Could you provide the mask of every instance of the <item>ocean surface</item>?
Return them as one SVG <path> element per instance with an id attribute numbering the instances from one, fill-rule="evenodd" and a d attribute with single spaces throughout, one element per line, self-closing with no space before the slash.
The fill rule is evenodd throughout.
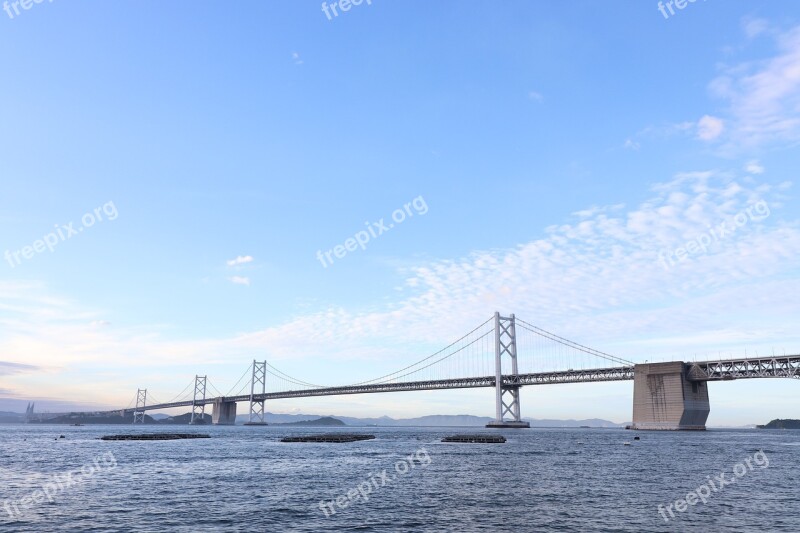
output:
<path id="1" fill-rule="evenodd" d="M 489 430 L 470 428 L 382 428 L 190 427 L 180 426 L 136 429 L 145 432 L 198 432 L 211 434 L 211 439 L 152 442 L 112 442 L 97 440 L 100 436 L 134 431 L 131 426 L 0 425 L 0 531 L 4 532 L 275 531 L 321 532 L 326 531 L 689 531 L 800 531 L 800 431 L 752 430 L 711 430 L 704 432 L 636 432 L 612 429 L 561 429 Z M 281 436 L 336 432 L 374 433 L 375 440 L 340 444 L 279 443 Z M 509 439 L 506 444 L 443 444 L 440 438 L 457 433 L 500 433 Z M 695 505 L 677 503 L 691 491 L 695 495 Z"/>

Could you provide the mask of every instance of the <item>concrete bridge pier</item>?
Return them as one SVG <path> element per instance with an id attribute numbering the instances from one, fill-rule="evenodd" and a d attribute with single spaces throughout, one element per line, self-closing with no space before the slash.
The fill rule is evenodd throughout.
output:
<path id="1" fill-rule="evenodd" d="M 637 364 L 634 368 L 634 384 L 633 421 L 631 429 L 642 430 L 705 430 L 710 408 L 707 381 L 691 381 L 688 376 L 690 365 L 682 362 L 669 362 L 667 363 Z"/>
<path id="2" fill-rule="evenodd" d="M 225 401 L 224 398 L 216 398 L 213 403 L 212 422 L 213 425 L 234 425 L 235 423 L 237 407 L 236 402 L 230 401 Z"/>

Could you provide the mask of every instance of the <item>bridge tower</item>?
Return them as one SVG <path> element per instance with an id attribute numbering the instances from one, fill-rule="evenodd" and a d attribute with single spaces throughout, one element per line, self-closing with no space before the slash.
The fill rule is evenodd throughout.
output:
<path id="1" fill-rule="evenodd" d="M 486 428 L 530 428 L 530 423 L 521 420 L 519 391 L 520 387 L 518 374 L 515 317 L 514 313 L 507 317 L 503 317 L 496 311 L 494 318 L 495 323 L 496 403 L 496 419 L 488 424 Z M 511 359 L 511 375 L 504 376 L 502 370 L 503 359 Z M 510 415 L 510 420 L 504 420 L 506 414 Z"/>
<path id="2" fill-rule="evenodd" d="M 263 426 L 267 425 L 264 414 L 264 400 L 254 400 L 255 394 L 264 394 L 266 391 L 266 361 L 258 362 L 254 360 L 252 370 L 251 383 L 250 404 L 249 421 L 244 425 L 253 426 Z"/>
<path id="3" fill-rule="evenodd" d="M 190 420 L 190 424 L 201 424 L 205 423 L 204 415 L 205 413 L 205 408 L 206 388 L 207 376 L 202 376 L 196 375 L 192 409 L 192 415 Z M 198 403 L 198 396 L 200 401 Z"/>
<path id="4" fill-rule="evenodd" d="M 133 414 L 133 424 L 144 423 L 145 409 L 146 403 L 147 389 L 137 389 L 137 394 L 136 407 Z"/>

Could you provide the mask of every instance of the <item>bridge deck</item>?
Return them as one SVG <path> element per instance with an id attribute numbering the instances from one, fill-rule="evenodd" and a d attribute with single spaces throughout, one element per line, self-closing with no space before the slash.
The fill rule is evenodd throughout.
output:
<path id="1" fill-rule="evenodd" d="M 800 378 L 800 355 L 778 357 L 734 359 L 689 363 L 688 379 L 694 381 L 719 381 L 737 379 L 768 378 Z M 427 381 L 351 385 L 347 386 L 303 389 L 253 395 L 255 401 L 304 397 L 431 390 L 495 387 L 496 377 L 488 376 Z M 517 386 L 633 380 L 636 366 L 621 366 L 617 367 L 535 373 L 503 376 L 503 385 Z M 144 411 L 212 404 L 216 401 L 233 402 L 250 402 L 250 394 L 228 397 L 208 398 L 194 402 L 190 400 L 170 403 L 149 405 L 138 409 Z M 121 412 L 132 412 L 137 409 L 129 408 Z"/>
<path id="2" fill-rule="evenodd" d="M 295 390 L 254 395 L 254 401 L 318 396 L 433 390 L 491 387 L 495 387 L 496 381 L 495 375 L 479 377 L 428 381 L 370 384 Z M 580 370 L 573 370 L 542 373 L 520 374 L 516 376 L 503 376 L 503 383 L 510 386 L 517 385 L 521 386 L 553 384 L 632 380 L 634 375 L 634 366 Z M 250 394 L 218 398 L 208 398 L 202 401 L 197 400 L 196 404 L 203 405 L 213 404 L 216 400 L 228 402 L 241 402 L 250 401 Z M 194 402 L 188 401 L 149 405 L 139 411 L 191 406 Z M 131 412 L 135 409 L 126 409 L 125 412 Z"/>

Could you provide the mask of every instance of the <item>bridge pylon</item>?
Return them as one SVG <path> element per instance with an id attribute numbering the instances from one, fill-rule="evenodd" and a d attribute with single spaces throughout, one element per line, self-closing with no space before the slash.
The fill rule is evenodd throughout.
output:
<path id="1" fill-rule="evenodd" d="M 192 407 L 192 415 L 190 420 L 190 424 L 204 424 L 206 390 L 207 376 L 202 376 L 196 375 Z"/>
<path id="2" fill-rule="evenodd" d="M 133 414 L 133 424 L 142 423 L 143 425 L 144 421 L 145 412 L 144 408 L 146 405 L 147 389 L 137 389 L 137 394 L 136 407 Z"/>
<path id="3" fill-rule="evenodd" d="M 521 387 L 518 373 L 515 316 L 503 317 L 497 311 L 494 316 L 495 324 L 495 357 L 496 369 L 495 378 L 496 400 L 496 417 L 494 421 L 487 424 L 486 428 L 530 428 L 530 423 L 521 420 L 519 391 Z M 503 358 L 511 359 L 511 375 L 504 376 L 502 370 Z M 511 416 L 510 420 L 504 419 L 507 414 Z"/>
<path id="4" fill-rule="evenodd" d="M 263 426 L 267 425 L 264 413 L 264 400 L 254 400 L 256 394 L 264 394 L 266 391 L 266 361 L 258 362 L 254 360 L 252 368 L 251 383 L 249 419 L 244 425 L 253 426 Z"/>

